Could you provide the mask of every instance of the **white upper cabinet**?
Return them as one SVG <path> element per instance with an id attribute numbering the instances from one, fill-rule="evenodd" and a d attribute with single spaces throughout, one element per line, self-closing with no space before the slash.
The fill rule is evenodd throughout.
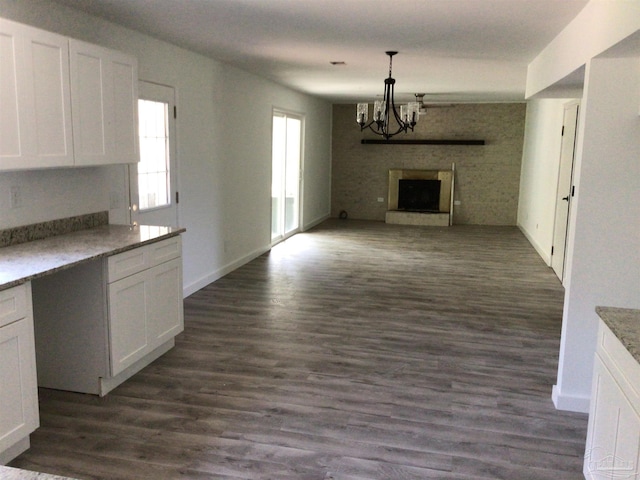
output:
<path id="1" fill-rule="evenodd" d="M 94 45 L 74 40 L 69 40 L 72 102 L 75 160 L 75 165 L 99 165 L 115 163 L 134 163 L 139 160 L 138 149 L 137 118 L 137 61 L 133 57 Z"/>
<path id="2" fill-rule="evenodd" d="M 117 52 L 111 51 L 110 57 L 113 75 L 114 131 L 115 138 L 114 163 L 136 163 L 140 161 L 139 150 L 138 113 L 138 66 L 136 58 Z"/>
<path id="3" fill-rule="evenodd" d="M 0 166 L 1 170 L 70 166 L 74 164 L 72 141 L 70 98 L 68 39 L 62 36 L 5 20 L 0 18 L 0 104 Z"/>
<path id="4" fill-rule="evenodd" d="M 89 44 L 0 18 L 0 136 L 0 170 L 11 170 L 56 167 L 139 162 L 137 124 L 138 75 L 135 57 L 94 45 Z"/>

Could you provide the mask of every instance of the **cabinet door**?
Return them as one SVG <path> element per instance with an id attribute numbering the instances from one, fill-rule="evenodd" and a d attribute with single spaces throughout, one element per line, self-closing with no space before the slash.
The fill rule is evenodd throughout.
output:
<path id="1" fill-rule="evenodd" d="M 626 472 L 632 479 L 640 457 L 640 418 L 620 387 L 599 356 L 595 355 L 594 374 L 589 424 L 585 454 L 584 473 L 587 478 L 598 478 L 602 477 L 613 478 L 617 475 L 621 477 Z"/>
<path id="2" fill-rule="evenodd" d="M 70 39 L 69 44 L 70 54 L 71 96 L 73 115 L 75 165 L 98 165 L 120 163 L 132 163 L 139 162 L 137 126 L 137 62 L 135 58 L 98 46 Z"/>
<path id="3" fill-rule="evenodd" d="M 138 103 L 138 76 L 137 59 L 121 53 L 111 51 L 110 56 L 113 84 L 114 118 L 114 132 L 115 138 L 113 163 L 139 163 L 139 143 L 137 107 Z"/>
<path id="4" fill-rule="evenodd" d="M 62 36 L 5 20 L 0 18 L 0 115 L 0 170 L 69 166 L 73 164 L 73 155 L 70 108 L 70 93 L 68 40 Z"/>
<path id="5" fill-rule="evenodd" d="M 109 284 L 108 288 L 109 304 L 109 339 L 111 362 L 111 375 L 115 376 L 144 356 L 149 352 L 149 342 L 147 326 L 150 284 L 146 270 L 136 274 Z"/>
<path id="6" fill-rule="evenodd" d="M 157 266 L 149 270 L 151 286 L 150 302 L 148 311 L 150 315 L 148 320 L 149 336 L 154 348 L 174 337 L 184 330 L 182 288 L 182 272 L 181 257 Z"/>
<path id="7" fill-rule="evenodd" d="M 27 285 L 15 288 L 25 290 L 20 295 L 12 297 L 12 290 L 0 292 L 0 303 L 10 306 L 16 305 L 15 300 L 26 299 L 28 302 L 24 317 L 0 327 L 0 452 L 4 451 L 33 432 L 39 425 L 33 322 L 30 305 L 30 292 Z"/>

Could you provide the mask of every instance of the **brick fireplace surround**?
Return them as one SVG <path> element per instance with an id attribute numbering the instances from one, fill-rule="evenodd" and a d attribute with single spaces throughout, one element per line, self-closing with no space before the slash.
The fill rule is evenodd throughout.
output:
<path id="1" fill-rule="evenodd" d="M 453 201 L 454 185 L 455 163 L 450 170 L 417 170 L 389 169 L 388 208 L 385 218 L 385 222 L 391 224 L 437 226 L 450 226 L 453 222 Z M 440 191 L 439 212 L 417 212 L 398 210 L 399 183 L 400 179 L 423 180 L 441 180 Z"/>

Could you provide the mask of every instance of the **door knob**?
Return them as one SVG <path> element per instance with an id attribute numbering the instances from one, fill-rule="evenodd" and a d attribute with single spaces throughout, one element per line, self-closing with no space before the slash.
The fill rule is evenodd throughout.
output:
<path id="1" fill-rule="evenodd" d="M 569 196 L 565 196 L 567 197 L 563 197 L 562 200 L 567 201 L 569 201 Z"/>

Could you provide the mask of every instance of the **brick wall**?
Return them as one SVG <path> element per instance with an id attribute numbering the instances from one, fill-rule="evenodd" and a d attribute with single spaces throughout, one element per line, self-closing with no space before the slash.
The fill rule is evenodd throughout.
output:
<path id="1" fill-rule="evenodd" d="M 392 168 L 437 170 L 450 169 L 452 161 L 456 164 L 455 197 L 461 203 L 454 208 L 454 224 L 515 225 L 516 221 L 526 106 L 522 103 L 498 104 L 457 104 L 451 107 L 428 109 L 426 115 L 421 116 L 415 132 L 395 138 L 460 139 L 481 139 L 487 143 L 483 146 L 382 145 L 361 145 L 361 138 L 378 138 L 370 132 L 361 132 L 355 121 L 355 105 L 333 105 L 332 160 L 332 216 L 337 217 L 343 209 L 353 219 L 384 220 L 387 204 L 388 170 Z"/>

